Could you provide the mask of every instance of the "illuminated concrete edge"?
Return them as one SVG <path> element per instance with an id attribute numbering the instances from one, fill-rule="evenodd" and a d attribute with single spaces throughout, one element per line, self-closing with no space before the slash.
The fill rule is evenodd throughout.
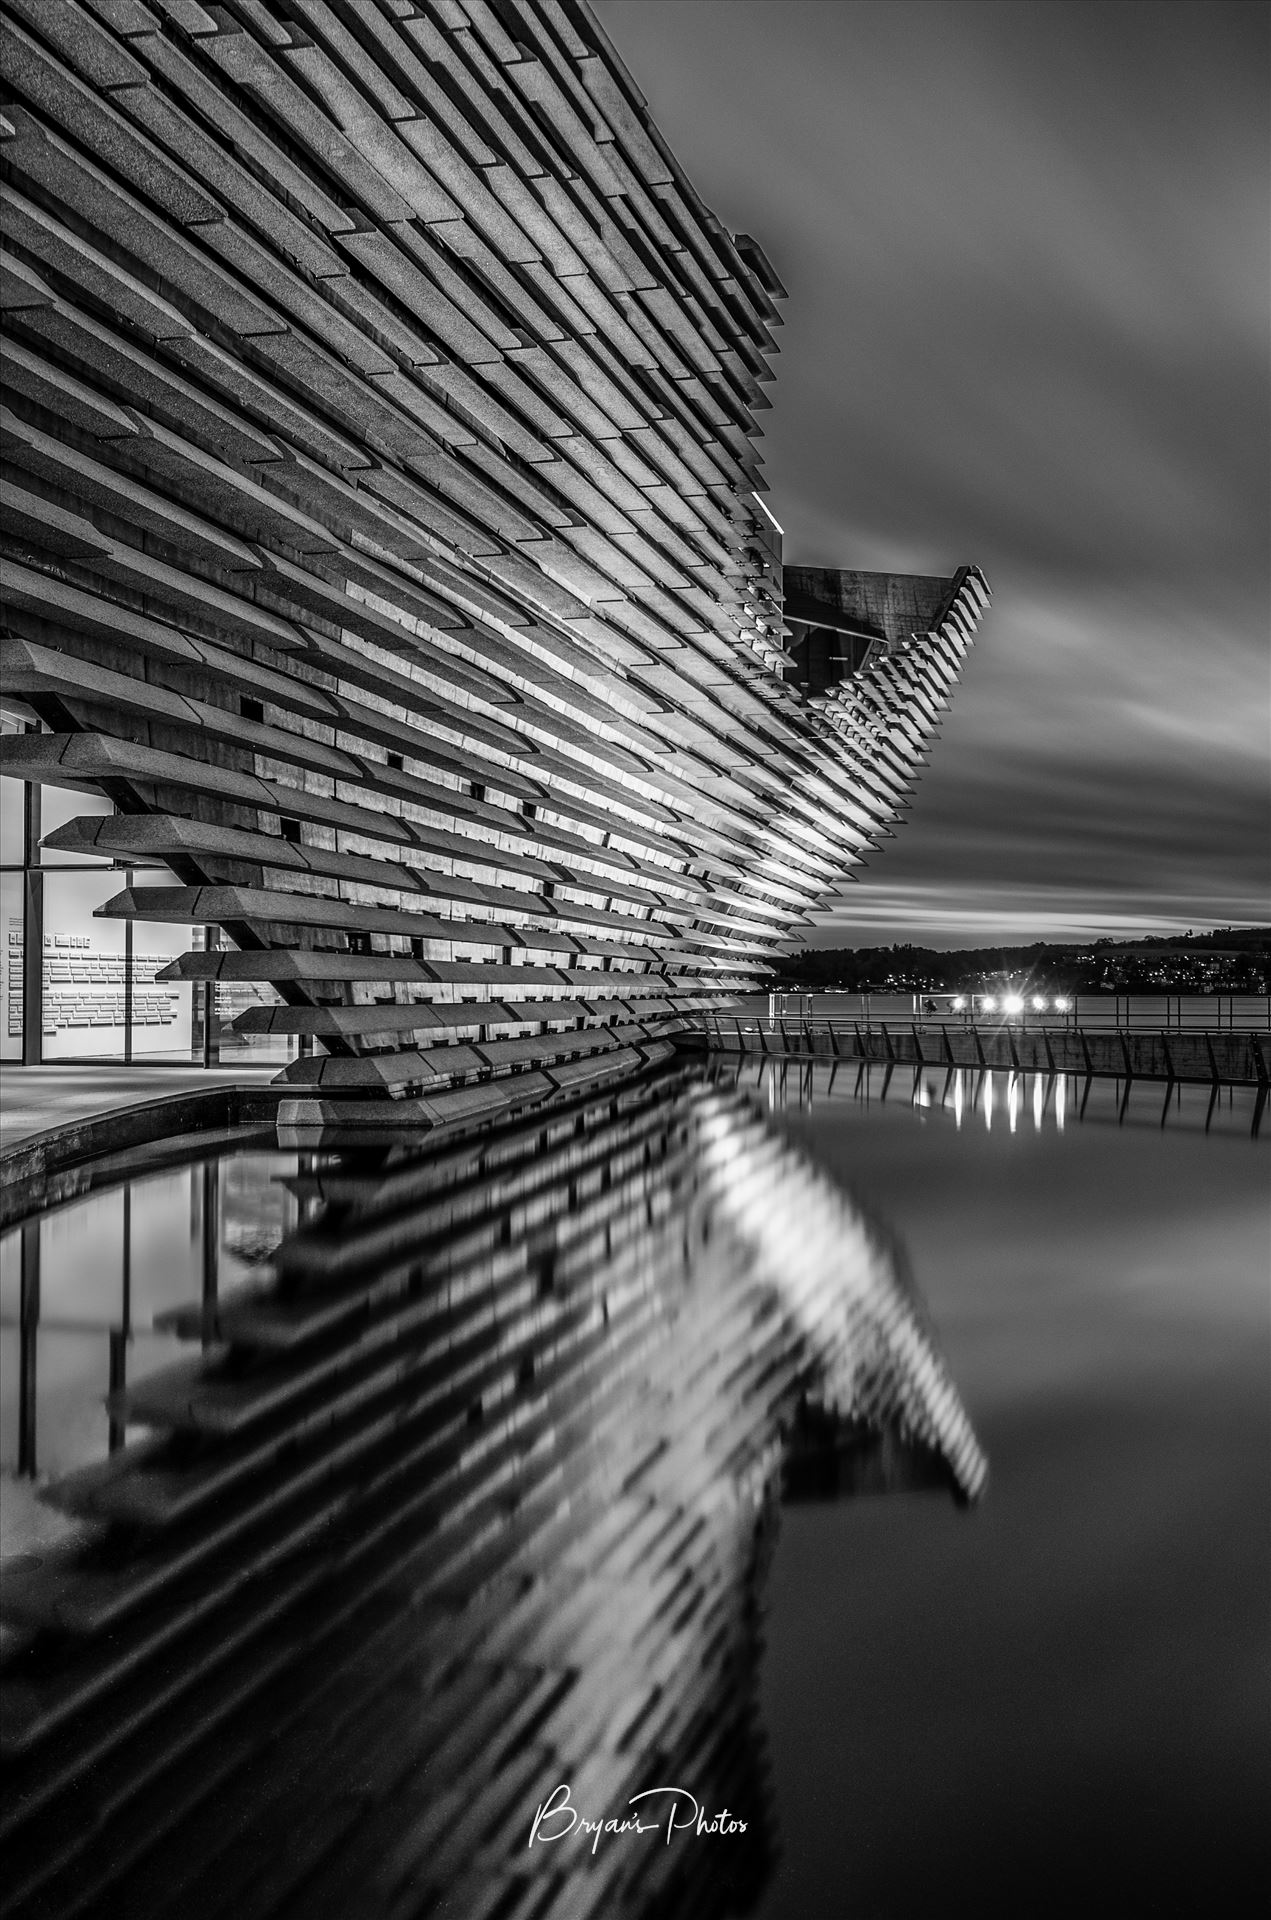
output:
<path id="1" fill-rule="evenodd" d="M 489 1914 L 569 1920 L 622 1913 L 709 1920 L 744 1884 L 761 1884 L 773 1839 L 757 1706 L 762 1586 L 782 1469 L 812 1424 L 850 1437 L 854 1470 L 835 1490 L 933 1485 L 971 1502 L 984 1486 L 985 1463 L 896 1252 L 832 1182 L 737 1089 L 681 1064 L 487 1128 L 472 1139 L 311 1166 L 289 1183 L 302 1216 L 274 1253 L 268 1283 L 168 1315 L 192 1354 L 111 1396 L 113 1418 L 152 1432 L 45 1490 L 89 1534 L 10 1571 L 0 1592 L 7 1641 L 0 1700 L 9 1767 L 5 1843 L 12 1920 L 88 1914 L 250 1916 Z M 526 1848 L 534 1808 L 563 1780 L 584 1812 L 616 1817 L 643 1787 L 682 1784 L 713 1814 L 726 1804 L 749 1823 L 743 1850 L 625 1843 Z M 879 1443 L 860 1472 L 859 1435 Z"/>
<path id="2" fill-rule="evenodd" d="M 358 1099 L 366 1124 L 494 1114 L 570 1085 L 657 1058 L 675 1030 L 762 980 L 770 954 L 843 883 L 900 814 L 988 594 L 974 568 L 946 580 L 821 572 L 814 584 L 870 636 L 861 670 L 805 696 L 784 643 L 779 531 L 764 507 L 754 437 L 783 289 L 755 241 L 725 232 L 685 179 L 595 18 L 572 0 L 440 0 L 413 9 L 382 0 L 207 7 L 135 0 L 16 0 L 3 30 L 4 318 L 8 338 L 5 687 L 46 729 L 8 741 L 10 773 L 108 796 L 117 814 L 74 821 L 51 837 L 60 849 L 168 868 L 173 884 L 121 891 L 104 913 L 222 930 L 237 951 L 187 953 L 171 976 L 269 985 L 281 1001 L 240 1015 L 243 1030 L 313 1036 L 316 1050 L 285 1068 L 301 1122 Z"/>

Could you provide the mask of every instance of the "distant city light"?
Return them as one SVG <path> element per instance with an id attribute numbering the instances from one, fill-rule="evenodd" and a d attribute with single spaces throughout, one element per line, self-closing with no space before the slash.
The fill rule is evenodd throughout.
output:
<path id="1" fill-rule="evenodd" d="M 1032 999 L 1032 1007 L 1038 1011 L 1043 1011 L 1046 1006 L 1046 1002 L 1043 996 L 1034 996 Z"/>
<path id="2" fill-rule="evenodd" d="M 1017 1014 L 1023 1010 L 1024 1002 L 1021 996 L 1015 995 L 1008 995 L 1003 1000 L 1003 1010 L 1008 1014 Z"/>

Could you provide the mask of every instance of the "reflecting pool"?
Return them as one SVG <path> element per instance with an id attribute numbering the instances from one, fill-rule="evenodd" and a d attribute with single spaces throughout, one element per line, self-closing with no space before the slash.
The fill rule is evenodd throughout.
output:
<path id="1" fill-rule="evenodd" d="M 105 1399 L 179 1356 L 184 1346 L 169 1317 L 196 1300 L 207 1306 L 270 1274 L 272 1253 L 301 1218 L 292 1183 L 303 1162 L 296 1154 L 248 1152 L 191 1161 L 120 1182 L 34 1219 L 0 1242 L 0 1460 L 26 1477 L 57 1477 L 125 1444 L 127 1426 L 109 1416 Z"/>
<path id="2" fill-rule="evenodd" d="M 469 1133 L 313 1154 L 247 1151 L 158 1167 L 34 1217 L 3 1240 L 5 1537 L 0 1640 L 10 1913 L 150 1916 L 699 1920 L 858 1915 L 1234 1914 L 1258 1910 L 1266 1765 L 1268 1182 L 1255 1093 L 1160 1086 L 721 1060 L 678 1063 Z"/>
<path id="3" fill-rule="evenodd" d="M 1271 1192 L 1265 1143 L 1251 1139 L 1255 1093 L 1163 1088 L 969 1075 L 958 1089 L 931 1075 L 792 1070 L 754 1075 L 777 1125 L 887 1217 L 907 1246 L 965 1403 L 993 1465 L 991 1493 L 965 1526 L 938 1505 L 897 1501 L 787 1511 L 768 1587 L 767 1649 L 760 1693 L 784 1854 L 759 1910 L 765 1920 L 802 1915 L 1235 1915 L 1258 1911 L 1271 1884 L 1265 1811 L 1269 1753 L 1267 1685 Z"/>
<path id="4" fill-rule="evenodd" d="M 315 1157 L 252 1154 L 156 1173 L 41 1216 L 10 1235 L 4 1362 L 19 1383 L 6 1493 L 39 1487 L 3 1581 L 3 1728 L 9 1763 L 7 1842 L 12 1914 L 468 1916 L 722 1916 L 750 1903 L 771 1869 L 775 1838 L 757 1702 L 762 1596 L 780 1497 L 826 1509 L 854 1495 L 923 1490 L 964 1513 L 981 1495 L 987 1467 L 893 1239 L 775 1127 L 753 1095 L 681 1063 L 465 1136 Z"/>

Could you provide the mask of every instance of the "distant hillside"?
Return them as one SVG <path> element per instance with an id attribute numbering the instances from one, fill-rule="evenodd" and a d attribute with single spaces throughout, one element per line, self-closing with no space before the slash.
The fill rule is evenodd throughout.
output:
<path id="1" fill-rule="evenodd" d="M 866 948 L 803 949 L 776 962 L 777 984 L 816 992 L 840 988 L 852 991 L 970 991 L 1009 982 L 1058 991 L 1267 993 L 1271 988 L 1271 927 L 1222 928 L 1209 933 L 1073 943 L 1044 943 L 939 951 L 912 945 Z"/>

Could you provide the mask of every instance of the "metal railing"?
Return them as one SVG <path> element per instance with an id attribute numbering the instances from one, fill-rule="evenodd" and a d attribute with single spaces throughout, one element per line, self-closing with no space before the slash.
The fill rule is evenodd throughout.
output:
<path id="1" fill-rule="evenodd" d="M 926 1066 L 885 1063 L 864 1059 L 836 1060 L 814 1055 L 741 1055 L 734 1050 L 712 1056 L 711 1069 L 761 1093 L 769 1110 L 791 1107 L 808 1113 L 823 1103 L 889 1101 L 950 1113 L 958 1127 L 978 1115 L 987 1131 L 999 1115 L 1011 1134 L 1030 1120 L 1036 1132 L 1051 1123 L 1062 1133 L 1066 1122 L 1152 1120 L 1161 1130 L 1170 1125 L 1245 1132 L 1257 1140 L 1268 1101 L 1268 1088 L 1236 1086 L 1216 1080 L 1200 1084 L 1129 1077 L 946 1067 L 941 1075 Z"/>
<path id="2" fill-rule="evenodd" d="M 741 1015 L 705 1014 L 696 1030 L 708 1047 L 764 1055 L 793 1055 L 934 1067 L 1219 1083 L 1264 1088 L 1271 1084 L 1271 1046 L 1260 1034 L 1243 1030 L 1098 1029 L 1051 1024 L 1030 1027 L 1004 1022 L 990 1027 L 962 1022 L 888 1023 L 748 1019 Z"/>
<path id="3" fill-rule="evenodd" d="M 1000 1008 L 991 1014 L 969 1004 L 982 996 L 966 994 L 967 1008 L 956 1009 L 949 994 L 932 996 L 933 1011 L 923 1011 L 924 994 L 865 994 L 780 996 L 801 1005 L 777 1009 L 772 1020 L 816 1025 L 901 1025 L 975 1027 L 990 1031 L 1008 1027 L 1022 1031 L 1047 1028 L 1123 1029 L 1127 1031 L 1271 1031 L 1271 996 L 1251 994 L 1073 994 L 1060 1011 L 1050 995 L 1045 1010 L 1030 1006 L 1027 995 L 1019 1012 L 1009 1014 Z M 747 1017 L 769 1020 L 768 1005 L 756 997 L 745 1010 Z"/>

